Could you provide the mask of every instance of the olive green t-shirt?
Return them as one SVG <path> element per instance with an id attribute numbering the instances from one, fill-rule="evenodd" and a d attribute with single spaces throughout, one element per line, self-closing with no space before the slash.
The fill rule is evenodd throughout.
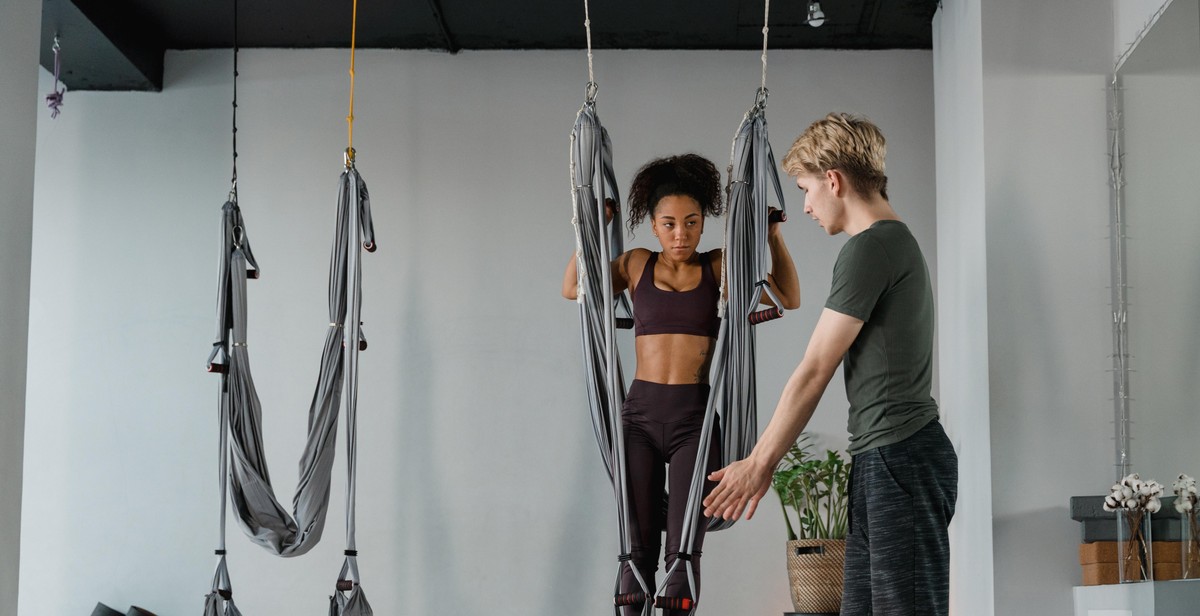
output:
<path id="1" fill-rule="evenodd" d="M 938 417 L 938 407 L 931 394 L 934 312 L 932 289 L 927 266 L 919 246 L 906 225 L 898 220 L 881 220 L 849 239 L 842 249 L 834 268 L 831 291 L 825 307 L 864 321 L 864 325 L 844 357 L 844 378 L 850 405 L 848 427 L 851 436 L 848 451 L 851 455 L 904 440 Z"/>

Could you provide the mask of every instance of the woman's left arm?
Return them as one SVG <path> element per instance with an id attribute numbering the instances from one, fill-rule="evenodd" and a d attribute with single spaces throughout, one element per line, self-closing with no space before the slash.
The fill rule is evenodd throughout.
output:
<path id="1" fill-rule="evenodd" d="M 781 229 L 781 222 L 771 222 L 768 228 L 768 245 L 771 256 L 771 270 L 768 276 L 768 281 L 772 290 L 778 297 L 784 309 L 793 310 L 799 307 L 801 303 L 800 286 L 794 262 L 784 241 Z M 772 305 L 771 300 L 763 293 L 762 303 Z"/>

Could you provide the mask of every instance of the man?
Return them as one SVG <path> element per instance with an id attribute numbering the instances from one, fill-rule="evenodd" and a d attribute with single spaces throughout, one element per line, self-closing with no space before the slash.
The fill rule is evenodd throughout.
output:
<path id="1" fill-rule="evenodd" d="M 846 616 L 945 616 L 948 612 L 949 554 L 947 527 L 953 514 L 957 489 L 957 457 L 939 422 L 937 405 L 931 395 L 934 310 L 928 269 L 916 240 L 888 203 L 884 170 L 885 141 L 877 126 L 863 118 L 835 112 L 812 124 L 794 143 L 781 165 L 805 193 L 804 210 L 832 236 L 845 232 L 850 236 L 837 258 L 830 294 L 803 358 L 786 385 L 770 423 L 749 456 L 709 475 L 720 483 L 704 501 L 706 515 L 729 519 L 750 518 L 770 485 L 773 469 L 807 424 L 839 363 L 843 361 L 849 409 L 850 452 L 853 462 L 850 484 L 850 528 L 847 540 L 842 614 Z"/>

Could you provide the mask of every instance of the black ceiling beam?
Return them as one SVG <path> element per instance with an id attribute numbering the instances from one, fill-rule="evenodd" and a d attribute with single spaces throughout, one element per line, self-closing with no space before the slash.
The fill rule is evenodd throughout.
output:
<path id="1" fill-rule="evenodd" d="M 62 37 L 63 79 L 72 90 L 161 90 L 164 49 L 218 49 L 230 47 L 229 12 L 233 0 L 44 0 L 41 63 L 49 70 L 53 65 L 51 46 L 56 33 Z M 558 0 L 405 0 L 374 4 L 372 17 L 359 24 L 358 48 L 474 50 L 493 49 L 581 49 L 584 45 L 579 2 Z M 760 49 L 763 0 L 609 0 L 594 8 L 602 27 L 594 33 L 597 49 Z M 771 11 L 771 49 L 928 49 L 932 47 L 931 18 L 937 8 L 938 0 L 831 0 L 825 2 L 826 24 L 818 29 L 805 25 L 807 1 L 794 0 Z M 284 49 L 342 47 L 348 44 L 344 5 L 326 0 L 256 0 L 241 7 L 241 46 Z M 687 6 L 689 19 L 679 20 L 679 8 Z"/>
<path id="2" fill-rule="evenodd" d="M 452 54 L 456 54 L 460 49 L 454 41 L 452 37 L 441 9 L 439 0 L 428 0 L 432 12 L 444 40 L 447 51 Z"/>
<path id="3" fill-rule="evenodd" d="M 129 11 L 122 3 L 103 0 L 43 0 L 41 65 L 53 73 L 54 55 L 51 49 L 55 36 L 59 36 L 61 43 L 61 79 L 69 89 L 80 90 L 161 91 L 163 84 L 163 60 L 165 48 L 159 37 L 159 28 Z"/>

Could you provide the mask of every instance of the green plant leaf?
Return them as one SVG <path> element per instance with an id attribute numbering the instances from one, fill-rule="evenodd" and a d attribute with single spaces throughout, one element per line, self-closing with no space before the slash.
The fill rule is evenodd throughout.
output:
<path id="1" fill-rule="evenodd" d="M 789 538 L 844 538 L 848 529 L 848 483 L 850 475 L 850 464 L 838 451 L 826 450 L 823 457 L 814 456 L 812 438 L 804 432 L 783 457 L 772 478 L 772 488 L 780 499 Z M 795 513 L 797 522 L 793 525 L 788 509 Z"/>

